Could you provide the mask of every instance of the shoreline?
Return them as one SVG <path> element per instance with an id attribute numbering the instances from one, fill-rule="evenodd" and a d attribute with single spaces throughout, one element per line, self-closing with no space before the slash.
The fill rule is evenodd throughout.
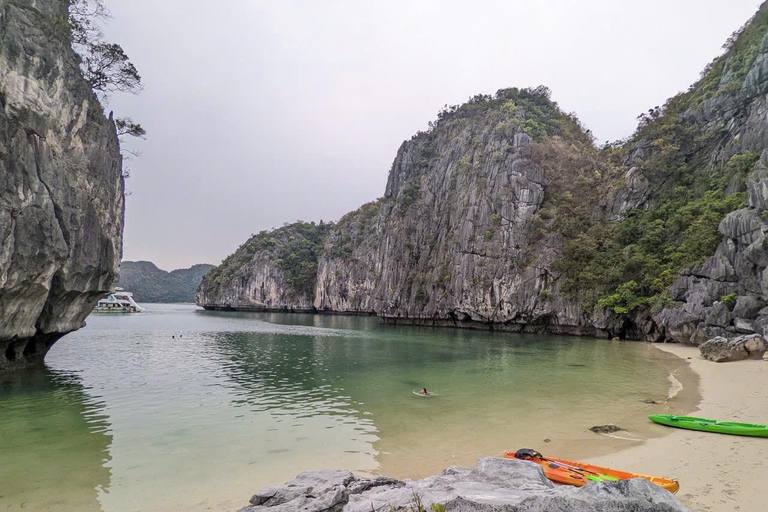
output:
<path id="1" fill-rule="evenodd" d="M 589 459 L 589 463 L 640 473 L 671 477 L 679 480 L 681 488 L 677 495 L 682 502 L 697 512 L 716 512 L 737 510 L 741 512 L 762 512 L 768 502 L 768 489 L 764 482 L 765 461 L 768 456 L 768 439 L 698 432 L 653 425 L 660 437 L 649 439 L 637 446 L 628 446 L 613 453 Z M 768 416 L 768 360 L 750 360 L 726 363 L 714 363 L 701 357 L 698 348 L 672 344 L 653 344 L 655 348 L 683 359 L 698 377 L 700 399 L 694 407 L 677 409 L 674 404 L 667 404 L 671 413 L 742 422 L 765 423 Z"/>

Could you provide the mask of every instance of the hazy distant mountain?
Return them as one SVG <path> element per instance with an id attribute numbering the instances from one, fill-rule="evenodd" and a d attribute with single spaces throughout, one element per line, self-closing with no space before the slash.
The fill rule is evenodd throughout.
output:
<path id="1" fill-rule="evenodd" d="M 133 293 L 136 301 L 141 302 L 171 303 L 176 302 L 195 302 L 195 292 L 203 276 L 215 265 L 205 264 L 198 264 L 186 269 L 179 269 L 168 272 L 158 268 L 154 263 L 146 261 L 122 261 L 118 286 Z"/>

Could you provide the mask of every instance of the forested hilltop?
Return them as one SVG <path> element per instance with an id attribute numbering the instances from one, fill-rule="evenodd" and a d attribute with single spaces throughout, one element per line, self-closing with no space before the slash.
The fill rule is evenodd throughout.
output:
<path id="1" fill-rule="evenodd" d="M 205 274 L 215 267 L 208 264 L 198 264 L 186 269 L 178 269 L 168 272 L 157 267 L 154 263 L 147 261 L 123 261 L 120 265 L 120 275 L 117 285 L 132 293 L 136 301 L 150 303 L 190 303 L 195 301 L 195 292 Z"/>
<path id="2" fill-rule="evenodd" d="M 726 51 L 707 66 L 696 85 L 640 116 L 637 131 L 626 140 L 598 147 L 575 116 L 562 112 L 545 88 L 499 90 L 495 95 L 477 95 L 464 104 L 440 111 L 437 120 L 399 148 L 382 198 L 346 215 L 334 226 L 299 223 L 255 235 L 202 281 L 197 298 L 202 307 L 218 309 L 281 309 L 376 314 L 394 322 L 550 332 L 698 343 L 711 336 L 758 331 L 768 324 L 768 298 L 768 253 L 764 246 L 768 214 L 764 214 L 768 197 L 768 131 L 768 7 L 764 4 L 753 18 L 726 42 Z"/>

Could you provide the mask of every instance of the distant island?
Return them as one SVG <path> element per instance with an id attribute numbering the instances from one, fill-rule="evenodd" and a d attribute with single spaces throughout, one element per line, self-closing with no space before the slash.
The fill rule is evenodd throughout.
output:
<path id="1" fill-rule="evenodd" d="M 195 302 L 195 292 L 205 274 L 215 266 L 208 264 L 197 264 L 185 269 L 179 269 L 168 272 L 157 267 L 154 263 L 147 261 L 123 261 L 120 266 L 120 274 L 117 286 L 121 287 L 133 293 L 136 302 L 163 303 L 190 303 Z"/>

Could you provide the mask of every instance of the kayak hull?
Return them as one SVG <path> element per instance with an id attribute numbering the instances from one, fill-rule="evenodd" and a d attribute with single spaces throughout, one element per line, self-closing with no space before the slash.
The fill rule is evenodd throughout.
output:
<path id="1" fill-rule="evenodd" d="M 768 437 L 768 426 L 764 425 L 721 421 L 702 418 L 661 414 L 649 415 L 650 420 L 656 423 L 677 428 L 716 433 L 756 437 Z"/>
<path id="2" fill-rule="evenodd" d="M 518 458 L 511 452 L 505 454 L 505 458 L 516 458 L 533 462 L 541 466 L 546 477 L 555 482 L 580 487 L 591 481 L 606 481 L 625 480 L 635 478 L 643 478 L 667 490 L 672 493 L 676 493 L 679 489 L 679 483 L 675 480 L 647 475 L 638 474 L 552 457 L 534 458 Z"/>

